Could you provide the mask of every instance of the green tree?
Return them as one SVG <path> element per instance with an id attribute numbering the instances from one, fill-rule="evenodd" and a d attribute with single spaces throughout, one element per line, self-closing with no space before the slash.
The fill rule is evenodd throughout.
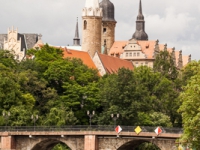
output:
<path id="1" fill-rule="evenodd" d="M 182 114 L 183 121 L 184 133 L 182 139 L 183 142 L 187 142 L 192 144 L 193 146 L 194 147 L 198 149 L 200 148 L 200 142 L 199 144 L 200 138 L 200 131 L 199 133 L 200 127 L 200 119 L 199 121 L 200 115 L 200 96 L 199 98 L 200 90 L 200 73 L 199 71 L 196 75 L 192 76 L 190 80 L 188 80 L 188 84 L 183 88 L 183 91 L 180 96 L 180 99 L 182 103 L 179 110 Z"/>
<path id="2" fill-rule="evenodd" d="M 58 144 L 51 150 L 71 150 L 69 147 L 62 143 Z"/>
<path id="3" fill-rule="evenodd" d="M 156 59 L 155 59 L 153 68 L 155 72 L 156 71 L 161 72 L 162 75 L 171 80 L 175 80 L 178 76 L 178 71 L 176 67 L 176 65 L 172 56 L 173 55 L 168 52 L 169 51 L 163 50 L 164 51 L 160 51 L 158 55 L 156 57 Z"/>
<path id="4" fill-rule="evenodd" d="M 13 53 L 7 50 L 0 50 L 0 63 L 1 63 L 5 66 L 13 69 L 17 67 L 17 65 L 18 61 L 14 59 L 14 55 L 12 54 Z"/>
<path id="5" fill-rule="evenodd" d="M 22 92 L 18 89 L 20 89 L 20 85 L 17 83 L 16 78 L 17 78 L 13 71 L 9 68 L 0 63 L 0 96 L 0 106 L 1 110 L 9 110 L 14 104 L 14 106 L 19 104 L 21 102 L 22 96 Z"/>
<path id="6" fill-rule="evenodd" d="M 51 108 L 50 111 L 43 120 L 44 120 L 43 123 L 44 125 L 53 126 L 58 126 L 71 125 L 76 124 L 77 120 L 74 116 L 74 113 L 70 110 L 67 108 L 61 107 L 63 108 L 56 107 L 55 108 Z"/>
<path id="7" fill-rule="evenodd" d="M 187 82 L 190 81 L 191 77 L 199 73 L 200 71 L 200 61 L 193 61 L 191 62 L 184 67 L 180 73 L 180 76 L 182 80 L 183 85 L 187 85 Z"/>

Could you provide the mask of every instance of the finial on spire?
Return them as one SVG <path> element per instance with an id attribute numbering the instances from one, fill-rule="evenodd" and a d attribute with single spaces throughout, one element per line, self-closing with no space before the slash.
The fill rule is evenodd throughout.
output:
<path id="1" fill-rule="evenodd" d="M 139 10 L 137 18 L 137 20 L 144 20 L 144 17 L 142 11 L 142 4 L 141 0 L 140 1 L 139 6 Z"/>
<path id="2" fill-rule="evenodd" d="M 140 0 L 139 9 L 139 14 L 142 14 L 142 5 L 141 0 Z"/>

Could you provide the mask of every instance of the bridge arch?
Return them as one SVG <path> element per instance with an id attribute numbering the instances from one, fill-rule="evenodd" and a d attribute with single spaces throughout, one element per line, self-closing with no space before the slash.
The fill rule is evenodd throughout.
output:
<path id="1" fill-rule="evenodd" d="M 34 147 L 30 150 L 52 150 L 56 145 L 60 143 L 63 144 L 67 145 L 71 150 L 76 150 L 76 147 L 75 149 L 74 145 L 67 141 L 61 138 L 59 139 L 53 138 L 55 139 L 44 139 L 40 141 L 39 141 L 32 146 Z"/>
<path id="2" fill-rule="evenodd" d="M 134 139 L 136 140 L 131 140 L 127 142 L 126 142 L 122 145 L 120 147 L 119 146 L 117 150 L 127 150 L 128 149 L 129 150 L 137 148 L 139 146 L 144 143 L 152 143 L 152 145 L 153 145 L 157 148 L 161 150 L 161 149 L 157 144 L 150 140 L 141 140 L 137 139 L 139 140 Z"/>

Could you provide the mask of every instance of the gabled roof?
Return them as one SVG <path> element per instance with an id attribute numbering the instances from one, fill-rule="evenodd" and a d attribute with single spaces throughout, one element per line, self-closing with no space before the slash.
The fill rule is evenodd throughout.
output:
<path id="1" fill-rule="evenodd" d="M 108 74 L 117 73 L 120 68 L 124 68 L 132 70 L 134 69 L 134 67 L 132 63 L 132 62 L 125 60 L 115 57 L 110 56 L 103 54 L 98 53 L 98 55 L 104 67 L 104 68 Z"/>
<path id="2" fill-rule="evenodd" d="M 61 48 L 63 51 L 63 57 L 66 58 L 74 58 L 81 59 L 85 65 L 86 65 L 90 68 L 97 69 L 92 59 L 88 53 L 83 51 L 72 50 L 68 49 L 65 47 L 66 48 Z"/>

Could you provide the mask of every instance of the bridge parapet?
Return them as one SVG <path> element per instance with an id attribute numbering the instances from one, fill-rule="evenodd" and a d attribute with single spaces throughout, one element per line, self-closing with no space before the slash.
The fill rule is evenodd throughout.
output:
<path id="1" fill-rule="evenodd" d="M 71 126 L 60 126 L 62 127 L 54 126 L 34 126 L 36 127 L 30 126 L 10 126 L 6 127 L 4 126 L 0 126 L 0 132 L 6 132 L 4 131 L 11 132 L 17 132 L 40 131 L 56 132 L 57 131 L 115 131 L 115 127 L 108 125 L 95 125 L 91 126 L 79 125 L 73 125 Z M 173 128 L 161 127 L 161 128 L 163 132 L 161 133 L 167 133 L 182 134 L 183 132 L 182 128 Z M 123 132 L 134 132 L 134 129 L 137 127 L 135 126 L 121 126 Z M 154 132 L 154 130 L 158 127 L 155 127 L 141 126 L 142 132 Z"/>

